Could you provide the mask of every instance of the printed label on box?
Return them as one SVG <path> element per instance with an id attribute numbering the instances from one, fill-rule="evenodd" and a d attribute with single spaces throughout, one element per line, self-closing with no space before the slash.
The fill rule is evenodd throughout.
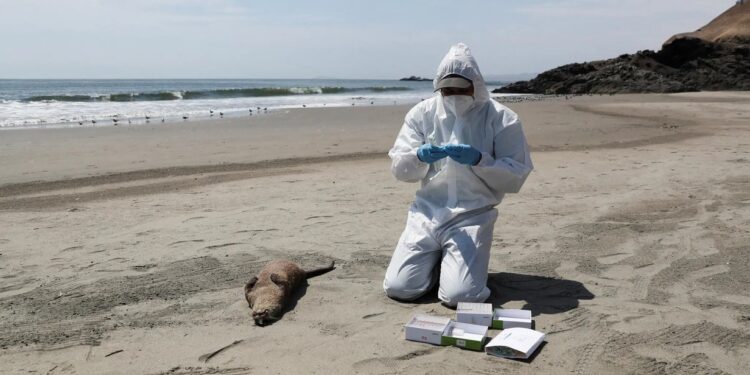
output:
<path id="1" fill-rule="evenodd" d="M 514 309 L 496 309 L 492 321 L 492 328 L 496 329 L 519 328 L 531 328 L 533 322 L 531 312 L 530 310 Z"/>
<path id="2" fill-rule="evenodd" d="M 486 334 L 489 327 L 457 322 L 451 322 L 444 332 L 442 339 L 442 345 L 451 345 L 470 350 L 481 351 L 486 340 Z"/>
<path id="3" fill-rule="evenodd" d="M 438 317 L 418 314 L 413 316 L 404 328 L 406 340 L 422 342 L 438 345 L 442 345 L 442 336 L 444 331 L 451 321 L 449 318 Z"/>
<path id="4" fill-rule="evenodd" d="M 486 345 L 485 352 L 490 355 L 501 357 L 526 359 L 536 350 L 543 341 L 545 337 L 544 333 L 529 329 L 523 328 L 508 328 L 501 332 Z"/>
<path id="5" fill-rule="evenodd" d="M 456 320 L 457 322 L 481 325 L 488 327 L 492 325 L 493 314 L 492 305 L 487 303 L 475 303 L 459 302 L 456 311 Z"/>

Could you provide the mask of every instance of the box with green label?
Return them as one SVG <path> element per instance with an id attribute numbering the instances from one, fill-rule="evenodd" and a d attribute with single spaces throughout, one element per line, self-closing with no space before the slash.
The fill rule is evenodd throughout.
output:
<path id="1" fill-rule="evenodd" d="M 441 345 L 449 345 L 459 347 L 465 349 L 477 351 L 482 351 L 487 337 L 488 327 L 473 324 L 457 322 L 451 322 L 443 333 L 442 338 Z"/>
<path id="2" fill-rule="evenodd" d="M 456 322 L 448 318 L 419 314 L 414 314 L 404 328 L 406 340 L 428 343 L 436 345 L 449 346 L 454 346 L 465 349 L 478 351 L 482 351 L 487 340 L 487 335 L 488 327 L 478 325 Z"/>
<path id="3" fill-rule="evenodd" d="M 532 314 L 530 310 L 514 309 L 496 309 L 492 321 L 492 328 L 495 329 L 520 328 L 525 328 L 530 329 L 532 326 Z"/>

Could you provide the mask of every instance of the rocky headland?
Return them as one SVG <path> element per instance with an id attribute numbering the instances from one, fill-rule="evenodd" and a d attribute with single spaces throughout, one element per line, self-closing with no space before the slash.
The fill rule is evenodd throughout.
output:
<path id="1" fill-rule="evenodd" d="M 542 73 L 532 80 L 516 82 L 492 91 L 496 93 L 574 94 L 656 93 L 728 90 L 750 90 L 750 2 L 739 2 L 705 26 L 694 32 L 678 34 L 668 39 L 659 51 L 644 50 L 633 54 L 624 54 L 616 58 L 606 60 L 569 64 Z"/>

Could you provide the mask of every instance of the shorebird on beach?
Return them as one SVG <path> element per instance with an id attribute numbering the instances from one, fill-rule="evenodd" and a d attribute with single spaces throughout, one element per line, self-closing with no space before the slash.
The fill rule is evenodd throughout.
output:
<path id="1" fill-rule="evenodd" d="M 189 117 L 186 115 L 184 115 L 182 116 L 183 120 L 187 120 Z"/>
<path id="2" fill-rule="evenodd" d="M 92 124 L 96 124 L 96 120 L 91 120 Z"/>
<path id="3" fill-rule="evenodd" d="M 83 122 L 81 121 L 77 122 L 80 124 L 78 125 L 83 125 Z"/>
<path id="4" fill-rule="evenodd" d="M 210 116 L 213 116 L 214 112 L 212 109 L 209 109 Z"/>
<path id="5" fill-rule="evenodd" d="M 165 122 L 165 118 L 162 118 L 161 121 L 163 124 Z"/>
<path id="6" fill-rule="evenodd" d="M 224 113 L 223 112 L 219 112 L 220 117 L 223 117 L 224 115 Z"/>
<path id="7" fill-rule="evenodd" d="M 116 124 L 117 126 L 117 124 L 119 120 L 117 118 L 113 118 L 112 120 L 115 126 Z"/>

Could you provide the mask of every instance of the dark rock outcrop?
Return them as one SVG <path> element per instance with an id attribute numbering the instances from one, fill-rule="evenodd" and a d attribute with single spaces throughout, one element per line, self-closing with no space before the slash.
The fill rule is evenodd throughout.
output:
<path id="1" fill-rule="evenodd" d="M 399 81 L 432 81 L 432 79 L 420 77 L 418 76 L 412 76 L 408 77 L 399 79 Z"/>
<path id="2" fill-rule="evenodd" d="M 707 90 L 750 90 L 750 3 L 736 5 L 704 27 L 693 33 L 679 34 L 669 39 L 658 52 L 646 50 L 631 54 L 625 54 L 613 59 L 565 65 L 542 73 L 532 80 L 517 82 L 493 91 L 503 93 L 570 94 L 659 93 Z"/>

